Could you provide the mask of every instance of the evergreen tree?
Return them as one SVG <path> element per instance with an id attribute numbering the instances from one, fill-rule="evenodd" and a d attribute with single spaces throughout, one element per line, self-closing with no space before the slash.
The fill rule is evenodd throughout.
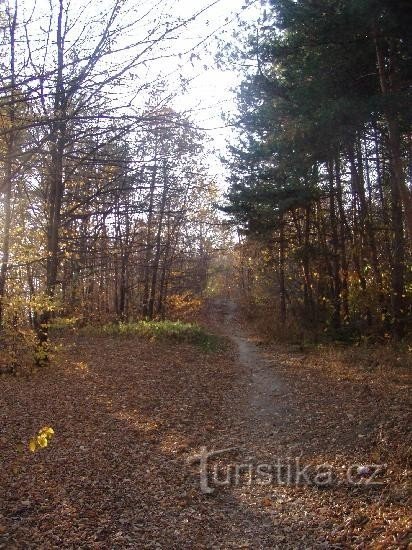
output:
<path id="1" fill-rule="evenodd" d="M 406 262 L 410 249 L 404 231 L 406 227 L 411 238 L 410 218 L 411 194 L 406 181 L 407 141 L 411 118 L 410 99 L 410 70 L 411 52 L 407 24 L 412 12 L 406 2 L 321 0 L 271 1 L 264 13 L 265 24 L 249 41 L 246 58 L 254 61 L 254 71 L 247 73 L 239 94 L 241 142 L 232 152 L 232 180 L 227 208 L 255 239 L 263 241 L 277 232 L 276 244 L 281 250 L 289 249 L 288 261 L 291 265 L 300 257 L 304 274 L 303 299 L 310 310 L 308 296 L 313 294 L 314 278 L 307 275 L 321 261 L 323 274 L 318 276 L 316 297 L 318 309 L 329 303 L 329 312 L 325 320 L 338 329 L 351 321 L 369 326 L 381 325 L 384 331 L 390 321 L 394 334 L 402 337 L 408 314 L 406 290 Z"/>

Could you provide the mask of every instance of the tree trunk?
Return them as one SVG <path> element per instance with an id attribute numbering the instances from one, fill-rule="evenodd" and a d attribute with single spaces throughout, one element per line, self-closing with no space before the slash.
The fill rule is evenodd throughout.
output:
<path id="1" fill-rule="evenodd" d="M 392 293 L 391 298 L 394 336 L 401 338 L 404 333 L 404 300 L 405 284 L 404 280 L 405 274 L 405 249 L 402 204 L 405 210 L 409 238 L 412 239 L 412 199 L 411 194 L 406 185 L 402 163 L 401 148 L 401 137 L 397 117 L 386 100 L 385 105 L 385 115 L 388 131 L 391 171 L 391 184 L 392 236 L 393 260 L 391 274 L 391 287 Z M 393 81 L 394 73 L 387 74 L 385 67 L 384 54 L 379 40 L 375 37 L 376 54 L 381 92 L 385 99 L 394 91 Z M 391 67 L 395 66 L 392 59 Z"/>
<path id="2" fill-rule="evenodd" d="M 146 225 L 146 247 L 144 263 L 144 282 L 142 306 L 142 311 L 144 319 L 148 316 L 149 308 L 150 278 L 152 255 L 153 251 L 152 236 L 152 230 L 154 211 L 154 196 L 156 184 L 157 166 L 157 141 L 155 145 L 154 164 L 152 168 L 152 173 L 150 182 L 149 199 L 148 213 Z"/>
<path id="3" fill-rule="evenodd" d="M 280 222 L 279 237 L 279 260 L 278 264 L 279 282 L 279 295 L 280 317 L 280 321 L 284 324 L 286 321 L 287 314 L 286 303 L 286 296 L 285 273 L 285 257 L 286 247 L 284 231 L 284 222 L 283 217 Z"/>
<path id="4" fill-rule="evenodd" d="M 7 274 L 9 266 L 10 248 L 10 236 L 12 209 L 13 161 L 15 150 L 16 129 L 15 126 L 16 110 L 15 101 L 15 33 L 17 21 L 17 0 L 16 1 L 13 16 L 10 23 L 10 100 L 7 114 L 9 119 L 10 126 L 10 130 L 6 139 L 5 177 L 4 184 L 4 226 L 3 239 L 1 251 L 0 284 L 0 332 L 3 327 L 4 303 L 6 288 Z"/>
<path id="5" fill-rule="evenodd" d="M 332 162 L 328 162 L 329 186 L 329 205 L 331 228 L 331 239 L 333 263 L 333 313 L 332 322 L 334 329 L 339 329 L 341 326 L 341 289 L 340 266 L 340 252 L 338 231 L 335 201 L 334 176 L 333 171 L 333 166 Z"/>
<path id="6" fill-rule="evenodd" d="M 168 179 L 166 162 L 164 160 L 162 173 L 163 177 L 163 187 L 160 205 L 156 239 L 155 244 L 155 252 L 152 267 L 152 273 L 150 293 L 148 308 L 148 318 L 153 319 L 155 301 L 157 288 L 157 284 L 161 251 L 163 222 L 168 188 Z"/>
<path id="7" fill-rule="evenodd" d="M 66 127 L 65 112 L 66 102 L 65 98 L 63 77 L 64 59 L 63 16 L 63 0 L 59 0 L 59 9 L 57 23 L 57 34 L 56 38 L 57 48 L 57 66 L 56 87 L 54 93 L 54 119 L 51 123 L 51 134 L 50 138 L 51 150 L 51 162 L 49 174 L 49 181 L 47 215 L 47 261 L 46 284 L 46 293 L 49 299 L 53 300 L 55 296 L 59 263 L 59 236 L 61 221 L 61 210 L 64 191 L 63 166 Z M 48 339 L 48 327 L 51 317 L 50 307 L 46 307 L 41 314 L 37 332 L 40 346 L 43 348 Z M 46 356 L 41 360 L 47 360 Z"/>

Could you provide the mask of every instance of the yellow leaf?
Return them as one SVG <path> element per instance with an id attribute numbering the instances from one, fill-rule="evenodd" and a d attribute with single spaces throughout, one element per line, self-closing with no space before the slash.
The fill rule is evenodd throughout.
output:
<path id="1" fill-rule="evenodd" d="M 35 452 L 37 449 L 37 447 L 44 448 L 48 446 L 49 441 L 53 436 L 55 432 L 54 432 L 53 428 L 46 426 L 39 430 L 38 435 L 30 439 L 29 443 L 29 447 L 30 451 Z"/>
<path id="2" fill-rule="evenodd" d="M 41 435 L 37 437 L 37 442 L 40 447 L 43 448 L 47 447 L 48 443 L 47 437 L 43 435 Z"/>

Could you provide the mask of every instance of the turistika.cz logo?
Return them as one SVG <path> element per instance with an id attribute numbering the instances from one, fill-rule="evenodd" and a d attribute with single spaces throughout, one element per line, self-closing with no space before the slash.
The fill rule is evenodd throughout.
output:
<path id="1" fill-rule="evenodd" d="M 382 476 L 386 469 L 386 464 L 353 464 L 338 471 L 332 465 L 325 463 L 321 464 L 303 463 L 300 457 L 282 459 L 277 457 L 269 463 L 258 463 L 251 461 L 241 462 L 235 461 L 227 462 L 227 457 L 239 454 L 240 450 L 235 447 L 213 450 L 202 447 L 199 453 L 188 458 L 186 463 L 190 466 L 199 464 L 198 472 L 201 492 L 205 494 L 213 494 L 218 487 L 222 487 L 258 484 L 263 485 L 279 485 L 288 486 L 308 485 L 320 487 L 330 487 L 342 485 L 377 486 L 384 484 Z"/>

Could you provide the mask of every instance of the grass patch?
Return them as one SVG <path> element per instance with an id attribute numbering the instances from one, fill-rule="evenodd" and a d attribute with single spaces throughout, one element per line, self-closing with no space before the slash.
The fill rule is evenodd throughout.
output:
<path id="1" fill-rule="evenodd" d="M 80 333 L 83 334 L 106 336 L 118 336 L 123 337 L 136 336 L 152 340 L 168 340 L 196 345 L 206 352 L 214 352 L 223 349 L 224 345 L 224 340 L 220 337 L 210 333 L 200 326 L 196 324 L 180 322 L 181 321 L 145 321 L 141 321 L 125 323 L 112 323 L 100 326 L 87 326 L 80 329 Z"/>

